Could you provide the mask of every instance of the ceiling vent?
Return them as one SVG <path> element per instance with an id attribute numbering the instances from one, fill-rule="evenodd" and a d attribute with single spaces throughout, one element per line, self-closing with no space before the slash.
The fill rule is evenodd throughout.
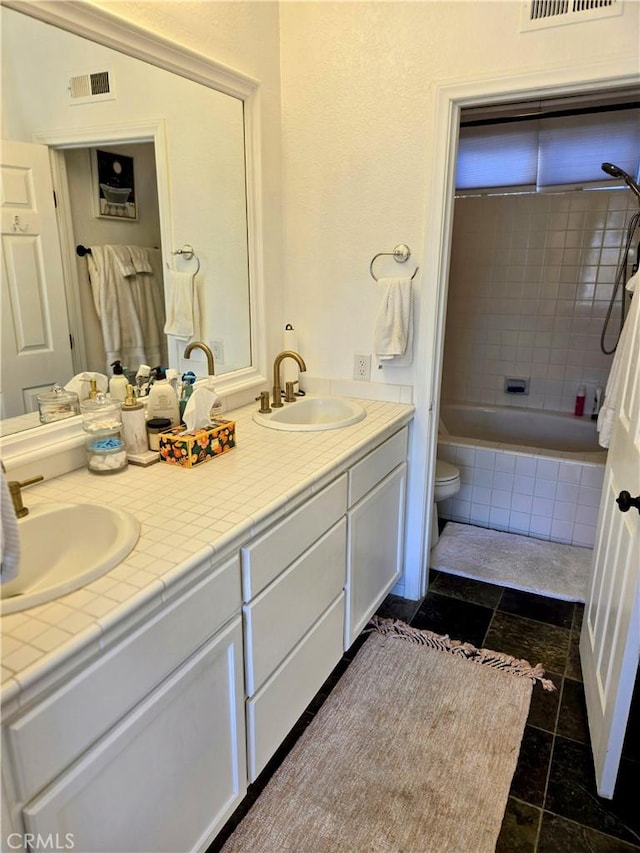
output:
<path id="1" fill-rule="evenodd" d="M 85 74 L 72 77 L 69 81 L 69 96 L 72 104 L 78 104 L 106 100 L 115 99 L 115 94 L 113 90 L 113 82 L 109 70 Z"/>
<path id="2" fill-rule="evenodd" d="M 600 19 L 622 14 L 623 0 L 527 0 L 523 4 L 523 13 L 522 30 L 531 30 Z"/>

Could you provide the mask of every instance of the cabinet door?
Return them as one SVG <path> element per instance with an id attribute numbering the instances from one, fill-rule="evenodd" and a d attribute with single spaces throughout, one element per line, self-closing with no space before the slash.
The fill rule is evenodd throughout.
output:
<path id="1" fill-rule="evenodd" d="M 246 771 L 242 660 L 242 634 L 240 617 L 236 617 L 86 754 L 24 809 L 26 831 L 46 835 L 72 833 L 75 850 L 118 852 L 204 850 L 240 802 L 246 790 Z"/>
<path id="2" fill-rule="evenodd" d="M 345 630 L 345 650 L 350 647 L 401 574 L 403 559 L 403 538 L 406 468 L 405 462 L 384 479 L 348 512 L 347 620 Z"/>

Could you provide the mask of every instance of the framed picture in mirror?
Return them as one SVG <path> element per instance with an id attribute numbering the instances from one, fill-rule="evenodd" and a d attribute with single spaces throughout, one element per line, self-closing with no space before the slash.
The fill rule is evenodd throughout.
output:
<path id="1" fill-rule="evenodd" d="M 96 217 L 124 220 L 136 220 L 138 216 L 135 191 L 134 158 L 118 153 L 95 149 L 95 155 L 92 161 L 94 177 L 94 197 L 96 201 Z"/>

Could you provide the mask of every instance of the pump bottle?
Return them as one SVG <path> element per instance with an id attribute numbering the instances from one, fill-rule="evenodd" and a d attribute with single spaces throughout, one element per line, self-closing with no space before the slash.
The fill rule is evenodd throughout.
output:
<path id="1" fill-rule="evenodd" d="M 127 394 L 128 379 L 124 373 L 124 370 L 120 361 L 116 360 L 111 365 L 114 374 L 109 381 L 109 392 L 112 399 L 124 402 Z"/>
<path id="2" fill-rule="evenodd" d="M 179 406 L 177 395 L 166 377 L 166 372 L 163 367 L 159 366 L 152 371 L 154 377 L 154 381 L 150 388 L 148 396 L 147 412 L 146 416 L 148 420 L 159 418 L 166 418 L 170 420 L 172 426 L 176 426 L 180 423 Z"/>

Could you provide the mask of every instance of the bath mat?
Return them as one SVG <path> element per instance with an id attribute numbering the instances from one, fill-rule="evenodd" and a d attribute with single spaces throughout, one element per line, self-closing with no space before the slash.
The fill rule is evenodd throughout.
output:
<path id="1" fill-rule="evenodd" d="M 448 522 L 431 554 L 430 567 L 447 573 L 568 601 L 585 602 L 591 574 L 592 549 L 541 540 L 530 537 L 453 522 Z"/>
<path id="2" fill-rule="evenodd" d="M 531 698 L 533 680 L 542 679 L 542 671 L 522 661 L 457 643 L 428 631 L 419 631 L 401 622 L 374 617 L 370 635 L 345 674 L 222 849 L 224 853 L 350 853 L 493 853 L 499 834 Z"/>

